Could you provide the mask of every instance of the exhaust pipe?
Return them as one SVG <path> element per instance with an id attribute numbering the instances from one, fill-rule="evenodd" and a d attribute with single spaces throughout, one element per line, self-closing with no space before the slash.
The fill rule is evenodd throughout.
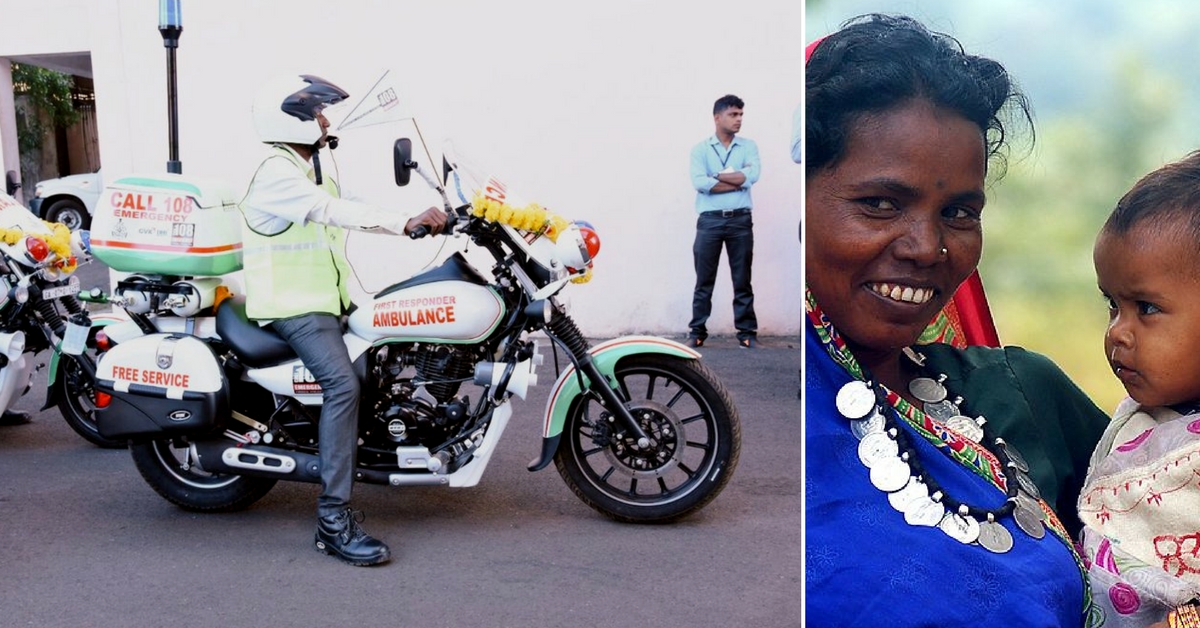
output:
<path id="1" fill-rule="evenodd" d="M 227 439 L 219 441 L 202 441 L 194 444 L 199 465 L 207 472 L 252 476 L 316 483 L 320 483 L 320 462 L 317 456 L 310 454 L 254 445 L 233 446 Z"/>
<path id="2" fill-rule="evenodd" d="M 199 466 L 206 472 L 259 477 L 313 483 L 320 483 L 320 458 L 315 455 L 265 446 L 245 444 L 238 446 L 227 440 L 193 442 Z M 355 471 L 355 481 L 373 484 L 398 486 L 446 484 L 445 476 L 415 474 L 411 476 L 359 467 Z"/>

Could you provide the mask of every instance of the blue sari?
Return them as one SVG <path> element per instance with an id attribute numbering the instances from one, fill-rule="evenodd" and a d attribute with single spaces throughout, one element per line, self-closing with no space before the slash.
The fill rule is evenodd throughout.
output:
<path id="1" fill-rule="evenodd" d="M 805 361 L 806 515 L 805 523 L 806 571 L 805 581 L 806 625 L 812 628 L 858 626 L 891 628 L 925 626 L 1059 627 L 1084 625 L 1085 582 L 1074 556 L 1064 540 L 1049 531 L 1038 541 L 1019 529 L 1010 515 L 999 521 L 1013 536 L 1014 546 L 1008 553 L 995 554 L 978 545 L 963 545 L 936 528 L 907 525 L 902 514 L 891 507 L 885 493 L 874 487 L 857 455 L 857 440 L 833 403 L 837 391 L 852 377 L 831 358 L 812 328 L 808 324 Z M 984 373 L 989 387 L 1000 390 L 994 408 L 973 404 L 971 412 L 985 415 L 1002 436 L 1028 429 L 1042 441 L 1056 441 L 1037 421 L 1053 422 L 1053 418 L 1023 413 L 1035 407 L 1080 407 L 1086 421 L 1108 420 L 1091 402 L 1067 404 L 1026 399 L 1023 375 L 1033 373 L 1037 379 L 1058 382 L 1066 378 L 1044 358 L 1021 350 L 971 348 L 969 364 L 989 363 L 987 367 L 948 373 L 951 380 L 970 381 L 971 372 Z M 987 509 L 998 509 L 1007 498 L 997 487 L 949 457 L 900 420 L 926 471 L 955 499 Z M 931 362 L 939 372 L 950 372 L 956 361 Z M 935 353 L 960 355 L 964 351 L 941 345 Z M 1095 437 L 1082 434 L 1084 451 Z M 1071 386 L 1062 395 L 1083 395 Z M 999 381 L 996 371 L 1016 381 Z"/>

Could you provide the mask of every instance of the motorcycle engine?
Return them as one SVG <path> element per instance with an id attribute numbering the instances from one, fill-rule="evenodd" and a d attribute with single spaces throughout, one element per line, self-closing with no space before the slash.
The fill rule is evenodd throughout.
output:
<path id="1" fill-rule="evenodd" d="M 374 379 L 378 382 L 374 416 L 379 425 L 367 431 L 379 445 L 422 445 L 429 447 L 441 444 L 457 433 L 469 414 L 469 399 L 456 397 L 462 382 L 470 380 L 474 372 L 474 364 L 480 360 L 477 347 L 450 347 L 443 345 L 388 345 L 380 348 L 376 354 Z"/>

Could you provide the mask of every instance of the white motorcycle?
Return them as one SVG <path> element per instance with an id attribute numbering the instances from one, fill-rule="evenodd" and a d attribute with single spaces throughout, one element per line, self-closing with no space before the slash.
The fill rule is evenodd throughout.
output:
<path id="1" fill-rule="evenodd" d="M 591 227 L 569 222 L 537 206 L 514 206 L 503 184 L 450 163 L 443 164 L 446 181 L 438 181 L 411 161 L 411 143 L 405 138 L 395 143 L 394 169 L 397 185 L 405 185 L 414 170 L 441 194 L 451 221 L 446 235 L 463 236 L 495 259 L 488 275 L 474 268 L 462 253 L 453 253 L 439 266 L 385 288 L 349 314 L 345 343 L 363 387 L 356 480 L 394 486 L 433 485 L 465 487 L 477 485 L 512 415 L 511 396 L 524 397 L 541 361 L 539 331 L 571 359 L 554 383 L 542 419 L 542 452 L 528 466 L 534 472 L 554 462 L 562 478 L 583 501 L 616 521 L 659 522 L 679 519 L 709 504 L 731 480 L 740 452 L 740 421 L 728 392 L 692 349 L 660 337 L 628 336 L 591 346 L 555 295 L 589 276 L 599 241 Z M 104 327 L 96 341 L 103 352 L 97 366 L 99 432 L 109 438 L 128 440 L 135 464 L 147 483 L 170 502 L 192 511 L 224 511 L 243 508 L 266 494 L 278 480 L 319 482 L 318 430 L 321 390 L 287 344 L 270 330 L 247 320 L 241 297 L 223 298 L 220 280 L 178 274 L 217 269 L 225 244 L 201 246 L 195 239 L 184 242 L 197 259 L 210 252 L 209 266 L 183 267 L 169 245 L 142 248 L 156 271 L 137 274 L 119 284 L 112 300 L 132 311 L 130 321 Z M 107 233 L 99 243 L 105 257 L 131 270 L 136 264 L 117 237 L 116 223 L 97 218 Z M 150 199 L 157 216 L 170 218 L 190 205 L 161 195 Z M 188 219 L 161 221 L 182 234 L 206 205 L 196 186 Z M 168 194 L 184 192 L 186 181 L 169 174 L 143 183 Z M 460 205 L 453 210 L 445 187 L 452 184 Z M 114 193 L 114 205 L 137 205 L 146 199 L 122 200 Z M 189 233 L 199 239 L 202 225 Z"/>
<path id="2" fill-rule="evenodd" d="M 79 264 L 86 261 L 86 232 L 72 232 L 64 226 L 42 221 L 9 195 L 0 193 L 0 412 L 7 411 L 18 398 L 28 392 L 36 365 L 34 355 L 50 349 L 47 396 L 43 409 L 57 406 L 72 429 L 90 442 L 103 447 L 123 447 L 125 442 L 106 438 L 99 433 L 94 421 L 93 359 L 89 351 L 95 340 L 89 333 L 91 323 L 80 300 L 80 282 L 75 272 Z"/>

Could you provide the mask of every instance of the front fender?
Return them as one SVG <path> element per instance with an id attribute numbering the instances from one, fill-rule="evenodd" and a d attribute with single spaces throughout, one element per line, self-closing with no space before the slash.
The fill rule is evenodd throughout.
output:
<path id="1" fill-rule="evenodd" d="M 653 353 L 669 355 L 686 359 L 699 359 L 701 354 L 677 342 L 653 336 L 624 336 L 594 346 L 589 351 L 592 360 L 607 381 L 608 385 L 616 390 L 615 369 L 620 360 L 631 355 Z M 572 364 L 565 369 L 556 381 L 547 402 L 543 425 L 543 444 L 541 456 L 528 466 L 531 471 L 539 470 L 548 465 L 557 449 L 567 414 L 573 402 L 582 392 L 576 367 Z"/>
<path id="2" fill-rule="evenodd" d="M 58 396 L 55 391 L 55 383 L 59 374 L 59 366 L 61 359 L 61 340 L 53 349 L 48 367 L 47 395 L 45 405 L 40 409 L 45 410 L 57 404 Z M 95 332 L 99 329 L 115 323 L 127 321 L 119 317 L 101 314 L 92 316 L 92 325 L 89 334 L 89 344 L 94 345 Z"/>

